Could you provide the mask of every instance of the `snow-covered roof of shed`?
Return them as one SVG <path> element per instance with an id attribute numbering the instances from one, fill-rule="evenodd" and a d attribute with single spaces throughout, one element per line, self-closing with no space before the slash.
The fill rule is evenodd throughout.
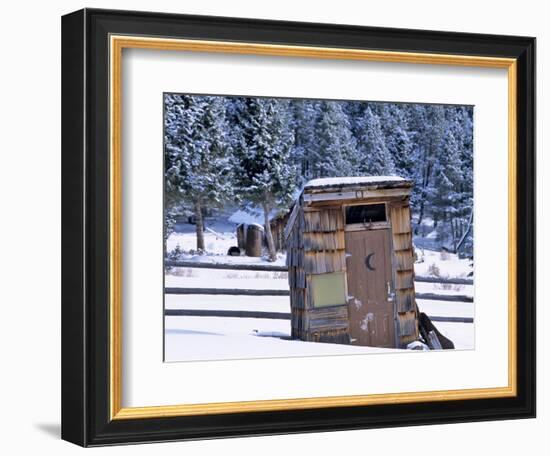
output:
<path id="1" fill-rule="evenodd" d="M 339 187 L 359 186 L 363 187 L 390 188 L 397 188 L 410 187 L 412 182 L 401 177 L 397 176 L 355 176 L 353 177 L 341 177 L 319 178 L 308 181 L 304 187 L 304 191 L 312 189 L 319 189 Z"/>

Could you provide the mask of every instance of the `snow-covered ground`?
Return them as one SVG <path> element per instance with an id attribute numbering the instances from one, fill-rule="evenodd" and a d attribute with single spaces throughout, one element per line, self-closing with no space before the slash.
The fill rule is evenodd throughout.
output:
<path id="1" fill-rule="evenodd" d="M 225 256 L 229 248 L 237 245 L 236 230 L 237 223 L 234 223 L 225 218 L 207 218 L 205 224 L 207 229 L 204 233 L 205 245 L 207 253 L 204 257 L 217 256 L 221 255 Z M 202 257 L 192 253 L 196 248 L 195 225 L 184 223 L 176 224 L 176 231 L 170 235 L 167 241 L 167 251 L 170 252 L 177 247 L 190 257 Z"/>
<path id="2" fill-rule="evenodd" d="M 165 360 L 169 362 L 224 359 L 259 358 L 396 352 L 396 350 L 334 344 L 314 343 L 290 340 L 290 320 L 213 317 L 167 316 L 165 320 Z M 205 238 L 207 254 L 198 256 L 194 251 L 196 244 L 194 226 L 187 224 L 177 225 L 177 232 L 169 236 L 167 247 L 169 252 L 178 246 L 180 253 L 179 258 L 204 263 L 268 263 L 264 258 L 234 257 L 226 255 L 228 249 L 237 244 L 235 232 L 236 224 L 228 216 L 222 219 L 207 219 Z M 283 272 L 244 271 L 196 268 L 171 268 L 165 275 L 166 287 L 198 287 L 268 289 L 288 289 L 287 273 Z M 169 295 L 165 295 L 165 309 L 239 310 L 279 312 L 290 312 L 289 297 L 283 296 Z M 417 248 L 418 261 L 415 265 L 415 275 L 467 278 L 472 271 L 471 261 L 449 253 Z M 450 317 L 474 317 L 474 303 L 417 300 L 420 310 L 431 316 Z M 456 349 L 474 349 L 474 323 L 460 323 L 434 322 L 439 331 L 454 342 Z M 416 282 L 416 291 L 420 293 L 457 294 L 473 296 L 473 285 L 447 285 Z M 284 255 L 279 255 L 276 264 L 285 265 Z M 243 213 L 232 218 L 240 223 Z"/>
<path id="3" fill-rule="evenodd" d="M 455 254 L 425 249 L 416 248 L 416 254 L 418 258 L 415 264 L 415 271 L 416 275 L 431 276 L 435 275 L 444 278 L 468 278 L 468 275 L 473 272 L 472 262 L 467 258 L 461 259 Z"/>
<path id="4" fill-rule="evenodd" d="M 165 317 L 165 361 L 169 362 L 178 361 L 188 361 L 261 358 L 314 356 L 361 354 L 396 352 L 396 350 L 370 347 L 362 347 L 346 345 L 304 342 L 296 340 L 286 340 L 290 335 L 290 322 L 286 320 L 273 320 L 250 318 L 188 317 L 172 316 Z"/>
<path id="5" fill-rule="evenodd" d="M 395 350 L 322 343 L 312 343 L 290 340 L 290 320 L 247 318 L 169 316 L 165 318 L 165 361 L 181 361 L 225 359 L 260 358 L 321 355 L 358 354 L 395 352 Z M 166 309 L 249 310 L 271 312 L 290 312 L 289 298 L 282 296 L 256 297 L 250 296 L 166 295 Z M 439 331 L 454 342 L 456 349 L 474 349 L 474 325 L 469 323 L 449 323 L 435 322 Z M 448 303 L 418 300 L 419 308 L 431 315 L 446 316 L 473 316 L 473 303 Z M 275 278 L 272 282 L 285 282 Z"/>
<path id="6" fill-rule="evenodd" d="M 165 275 L 165 287 L 198 287 L 221 288 L 270 289 L 289 289 L 286 272 L 243 271 L 237 270 L 203 269 L 185 268 L 174 268 Z"/>

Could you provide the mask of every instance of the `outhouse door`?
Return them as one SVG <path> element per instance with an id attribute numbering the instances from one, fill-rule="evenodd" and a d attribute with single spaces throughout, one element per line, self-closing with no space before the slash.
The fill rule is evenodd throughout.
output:
<path id="1" fill-rule="evenodd" d="M 389 229 L 369 229 L 357 231 L 347 231 L 345 235 L 348 295 L 353 296 L 348 302 L 349 310 L 351 344 L 380 347 L 395 347 L 394 304 L 390 297 L 392 278 L 390 233 Z"/>

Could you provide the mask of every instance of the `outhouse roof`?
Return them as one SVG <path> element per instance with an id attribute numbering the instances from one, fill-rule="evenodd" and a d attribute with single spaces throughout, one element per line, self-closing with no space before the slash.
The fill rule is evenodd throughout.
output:
<path id="1" fill-rule="evenodd" d="M 398 197 L 404 195 L 409 195 L 413 182 L 398 176 L 354 176 L 352 177 L 340 177 L 320 178 L 311 180 L 305 184 L 296 203 L 293 208 L 284 231 L 284 237 L 288 238 L 297 216 L 300 207 L 302 203 L 313 204 L 317 202 L 336 201 L 346 201 L 370 198 L 381 195 L 385 196 Z"/>
<path id="2" fill-rule="evenodd" d="M 355 187 L 360 187 L 366 189 L 389 188 L 407 188 L 412 186 L 412 182 L 401 177 L 397 176 L 354 176 L 352 177 L 339 177 L 319 178 L 308 181 L 304 187 L 304 191 L 313 190 L 324 190 L 331 191 L 336 188 Z"/>

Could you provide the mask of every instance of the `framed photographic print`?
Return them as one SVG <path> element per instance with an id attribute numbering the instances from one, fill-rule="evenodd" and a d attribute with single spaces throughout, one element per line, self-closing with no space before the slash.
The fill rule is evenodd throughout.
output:
<path id="1" fill-rule="evenodd" d="M 62 389 L 62 438 L 82 446 L 535 417 L 535 38 L 86 9 L 62 17 L 62 176 L 63 180 Z"/>

